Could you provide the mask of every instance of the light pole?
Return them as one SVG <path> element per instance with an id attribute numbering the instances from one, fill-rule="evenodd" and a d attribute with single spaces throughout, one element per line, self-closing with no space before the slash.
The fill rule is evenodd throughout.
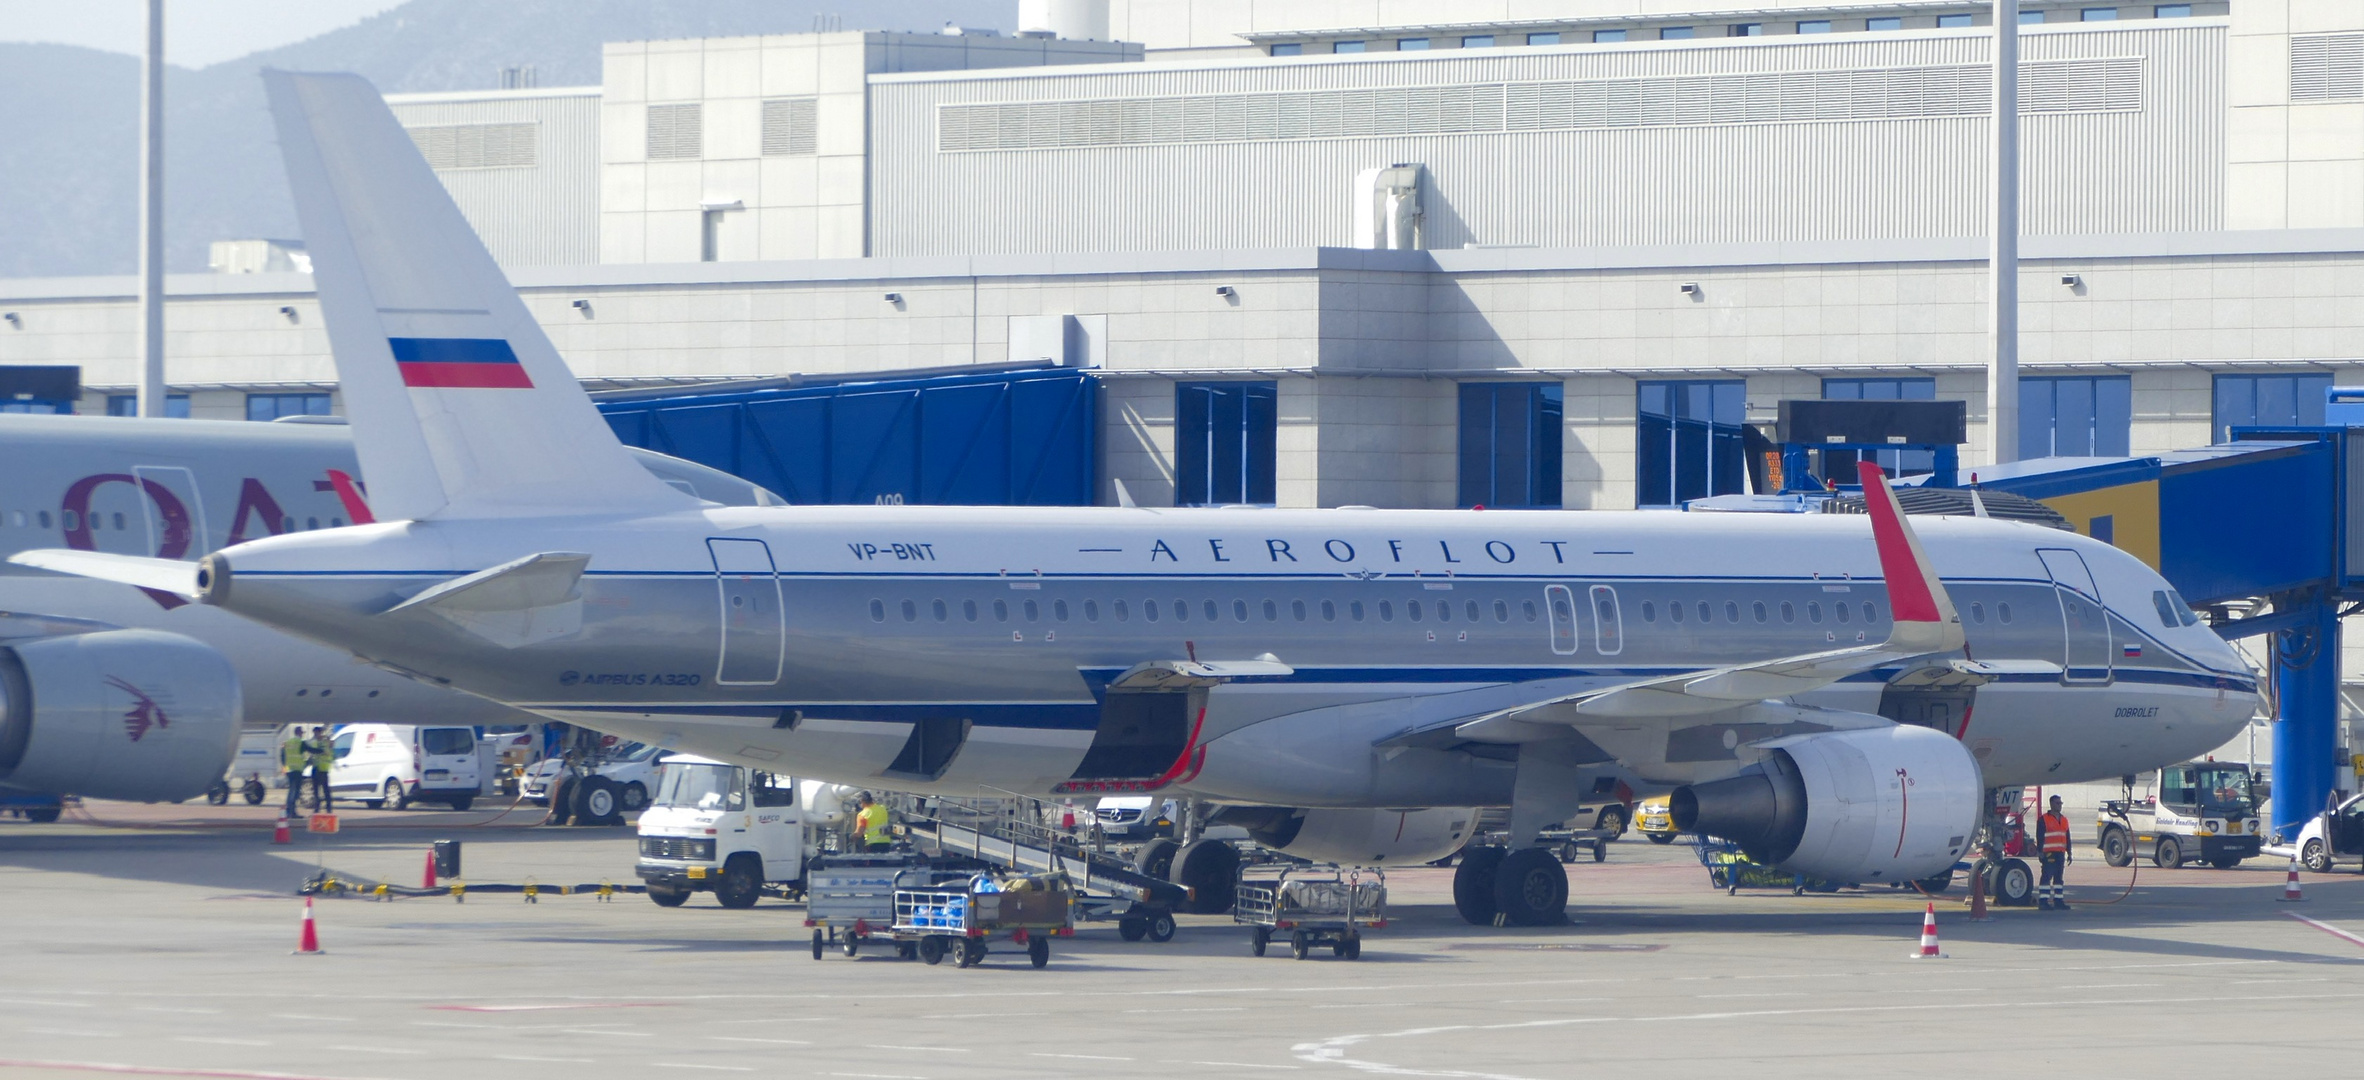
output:
<path id="1" fill-rule="evenodd" d="M 167 392 L 164 371 L 164 324 L 163 137 L 164 21 L 163 0 L 147 0 L 147 34 L 142 80 L 140 175 L 140 328 L 138 336 L 142 363 L 137 395 L 137 411 L 141 417 L 163 417 L 166 413 Z"/>

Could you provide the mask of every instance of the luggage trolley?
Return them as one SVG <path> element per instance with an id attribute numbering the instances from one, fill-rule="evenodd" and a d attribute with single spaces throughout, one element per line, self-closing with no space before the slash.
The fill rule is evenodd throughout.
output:
<path id="1" fill-rule="evenodd" d="M 924 888 L 896 888 L 893 893 L 893 936 L 900 946 L 912 947 L 921 961 L 933 965 L 952 954 L 959 968 L 975 967 L 987 954 L 987 940 L 1005 933 L 1012 942 L 1025 946 L 1032 965 L 1039 969 L 1048 965 L 1050 937 L 1071 935 L 1073 890 L 1065 873 L 997 878 L 981 874 L 962 882 Z"/>
<path id="2" fill-rule="evenodd" d="M 1236 886 L 1235 923 L 1252 927 L 1251 952 L 1261 958 L 1274 936 L 1286 932 L 1294 959 L 1304 960 L 1314 947 L 1327 943 L 1336 957 L 1359 960 L 1363 930 L 1385 928 L 1385 874 L 1379 869 L 1345 869 L 1337 867 L 1263 866 L 1243 867 Z"/>
<path id="3" fill-rule="evenodd" d="M 863 941 L 881 942 L 894 941 L 895 897 L 896 889 L 935 886 L 950 876 L 946 872 L 924 868 L 913 855 L 906 854 L 855 854 L 824 856 L 807 864 L 805 878 L 807 913 L 805 925 L 812 929 L 812 957 L 818 961 L 830 945 L 838 946 L 847 957 L 856 956 Z M 916 954 L 909 943 L 898 943 L 898 952 L 907 960 Z"/>

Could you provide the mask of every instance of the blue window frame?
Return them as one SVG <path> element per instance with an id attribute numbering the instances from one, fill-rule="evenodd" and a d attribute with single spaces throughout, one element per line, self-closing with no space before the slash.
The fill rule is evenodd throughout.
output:
<path id="1" fill-rule="evenodd" d="M 1930 377 L 1898 377 L 1894 378 L 1825 378 L 1822 383 L 1824 400 L 1936 400 L 1935 379 Z M 1873 459 L 1894 476 L 1927 474 L 1935 469 L 1933 451 L 1877 451 Z M 1848 478 L 1855 476 L 1855 465 L 1861 454 L 1849 451 L 1821 451 L 1820 476 Z"/>
<path id="2" fill-rule="evenodd" d="M 1303 43 L 1277 43 L 1271 46 L 1270 56 L 1296 56 L 1303 54 Z"/>
<path id="3" fill-rule="evenodd" d="M 73 413 L 73 405 L 69 402 L 56 402 L 25 399 L 0 401 L 0 414 L 24 414 L 65 415 Z"/>
<path id="4" fill-rule="evenodd" d="M 2230 428 L 2244 426 L 2318 426 L 2324 424 L 2326 399 L 2332 381 L 2329 374 L 2223 375 L 2214 378 L 2214 441 L 2227 442 Z"/>
<path id="5" fill-rule="evenodd" d="M 1902 17 L 1875 17 L 1867 20 L 1866 30 L 1871 31 L 1890 31 L 1902 29 Z"/>
<path id="6" fill-rule="evenodd" d="M 1464 383 L 1459 388 L 1459 506 L 1483 506 L 1499 508 L 1556 508 L 1561 506 L 1563 387 L 1557 383 Z"/>
<path id="7" fill-rule="evenodd" d="M 330 414 L 330 395 L 326 393 L 251 393 L 247 395 L 247 419 L 251 421 L 269 421 L 289 416 Z"/>
<path id="8" fill-rule="evenodd" d="M 1687 26 L 1667 27 L 1661 29 L 1659 36 L 1661 40 L 1675 40 L 1690 39 L 1695 37 L 1695 28 Z"/>
<path id="9" fill-rule="evenodd" d="M 1494 35 L 1469 35 L 1461 38 L 1461 47 L 1466 48 L 1490 48 L 1496 45 L 1496 39 Z"/>
<path id="10" fill-rule="evenodd" d="M 1592 40 L 1597 43 L 1623 42 L 1627 39 L 1628 31 L 1621 29 L 1594 30 Z"/>
<path id="11" fill-rule="evenodd" d="M 1557 32 L 1536 32 L 1527 35 L 1526 43 L 1531 46 L 1544 46 L 1561 44 L 1561 34 Z"/>
<path id="12" fill-rule="evenodd" d="M 1763 35 L 1763 23 L 1742 23 L 1733 25 L 1729 28 L 1728 36 L 1737 37 L 1754 37 Z"/>
<path id="13" fill-rule="evenodd" d="M 1364 53 L 1367 49 L 1367 42 L 1359 40 L 1336 42 L 1333 47 L 1333 52 L 1342 54 L 1357 53 Z"/>
<path id="14" fill-rule="evenodd" d="M 139 414 L 137 394 L 119 394 L 107 396 L 107 415 L 119 417 L 135 417 Z M 167 418 L 189 418 L 189 396 L 185 394 L 167 394 L 165 414 Z"/>
<path id="15" fill-rule="evenodd" d="M 1746 482 L 1742 430 L 1745 419 L 1745 382 L 1738 380 L 1640 381 L 1637 391 L 1636 503 L 1643 507 L 1670 506 L 1711 495 L 1741 493 Z"/>
<path id="16" fill-rule="evenodd" d="M 2131 385 L 2128 376 L 2023 378 L 2020 385 L 2020 457 L 2122 457 L 2130 453 Z"/>
<path id="17" fill-rule="evenodd" d="M 1269 382 L 1210 382 L 1177 384 L 1176 505 L 1275 504 L 1277 415 L 1277 384 Z"/>
<path id="18" fill-rule="evenodd" d="M 1826 34 L 1832 32 L 1832 23 L 1828 20 L 1807 20 L 1798 22 L 1794 31 L 1798 34 Z"/>
<path id="19" fill-rule="evenodd" d="M 1974 16 L 1970 14 L 1943 14 L 1938 16 L 1936 24 L 1938 28 L 1965 28 L 1974 26 Z"/>
<path id="20" fill-rule="evenodd" d="M 2191 17 L 2193 13 L 2193 6 L 2187 2 L 2177 4 L 2163 4 L 2154 6 L 2154 18 L 2180 18 Z"/>
<path id="21" fill-rule="evenodd" d="M 2023 11 L 2019 12 L 2019 24 L 2024 25 L 2035 25 L 2044 23 L 2046 19 L 2045 13 L 2041 11 Z"/>
<path id="22" fill-rule="evenodd" d="M 2118 9 L 2113 7 L 2082 8 L 2081 15 L 2081 21 L 2089 22 L 2104 21 L 2115 21 L 2118 16 Z"/>
<path id="23" fill-rule="evenodd" d="M 1430 47 L 1430 41 L 1426 38 L 1407 38 L 1397 40 L 1396 47 L 1398 51 L 1427 51 Z"/>

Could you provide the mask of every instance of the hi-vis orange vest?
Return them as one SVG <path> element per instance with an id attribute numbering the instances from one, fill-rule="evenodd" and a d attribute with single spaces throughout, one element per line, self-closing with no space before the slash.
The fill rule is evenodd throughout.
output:
<path id="1" fill-rule="evenodd" d="M 2041 816 L 2042 840 L 2042 849 L 2045 854 L 2060 853 L 2065 854 L 2069 848 L 2069 822 L 2065 816 L 2047 813 Z"/>

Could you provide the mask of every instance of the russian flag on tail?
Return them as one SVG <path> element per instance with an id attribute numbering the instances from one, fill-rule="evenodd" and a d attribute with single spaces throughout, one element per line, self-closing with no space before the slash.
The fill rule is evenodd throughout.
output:
<path id="1" fill-rule="evenodd" d="M 416 388 L 508 388 L 531 389 L 533 385 L 507 340 L 491 339 L 433 338 L 395 338 L 388 339 L 404 385 Z"/>

